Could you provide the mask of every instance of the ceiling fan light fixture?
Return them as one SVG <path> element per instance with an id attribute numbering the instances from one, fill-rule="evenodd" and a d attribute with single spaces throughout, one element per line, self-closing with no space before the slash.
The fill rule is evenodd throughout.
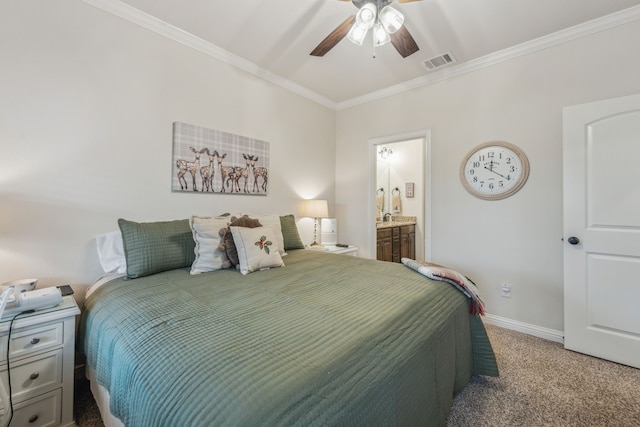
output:
<path id="1" fill-rule="evenodd" d="M 379 19 L 387 33 L 392 34 L 398 31 L 402 26 L 404 22 L 404 15 L 392 7 L 387 5 L 381 10 L 379 15 Z"/>
<path id="2" fill-rule="evenodd" d="M 389 6 L 396 0 L 340 0 L 346 2 L 350 1 L 359 10 L 346 19 L 311 51 L 310 56 L 322 57 L 346 37 L 353 43 L 359 46 L 363 45 L 369 29 L 373 29 L 372 39 L 374 48 L 373 55 L 375 59 L 375 47 L 390 43 L 403 59 L 419 51 L 419 47 L 404 24 L 405 16 L 397 10 Z M 415 2 L 420 0 L 398 0 L 399 3 Z"/>
<path id="3" fill-rule="evenodd" d="M 378 23 L 374 26 L 373 30 L 374 46 L 377 47 L 382 46 L 390 42 L 390 35 L 385 29 L 382 24 Z"/>
<path id="4" fill-rule="evenodd" d="M 356 16 L 356 25 L 366 29 L 367 30 L 373 27 L 376 20 L 377 10 L 373 3 L 368 3 L 361 7 Z"/>
<path id="5" fill-rule="evenodd" d="M 352 27 L 348 33 L 347 36 L 350 41 L 359 46 L 362 46 L 367 33 L 369 29 L 359 26 L 356 22 Z"/>

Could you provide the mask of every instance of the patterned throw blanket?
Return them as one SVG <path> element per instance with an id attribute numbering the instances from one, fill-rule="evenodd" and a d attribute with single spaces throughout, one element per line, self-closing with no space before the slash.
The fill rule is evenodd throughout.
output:
<path id="1" fill-rule="evenodd" d="M 401 262 L 408 267 L 422 274 L 430 279 L 447 282 L 455 287 L 471 300 L 470 307 L 470 313 L 477 316 L 484 315 L 485 311 L 484 303 L 481 299 L 476 285 L 472 280 L 458 272 L 449 268 L 426 262 L 420 262 L 406 258 L 402 258 Z"/>

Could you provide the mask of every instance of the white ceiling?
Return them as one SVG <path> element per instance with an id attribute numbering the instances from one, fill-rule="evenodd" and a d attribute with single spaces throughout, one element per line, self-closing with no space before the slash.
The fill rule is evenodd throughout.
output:
<path id="1" fill-rule="evenodd" d="M 308 53 L 349 16 L 358 11 L 352 3 L 335 0 L 123 0 L 84 0 L 102 8 L 109 3 L 118 3 L 120 8 L 129 6 L 167 23 L 211 44 L 213 49 L 221 49 L 248 62 L 250 68 L 255 65 L 258 74 L 268 74 L 305 89 L 331 103 L 338 104 L 429 75 L 423 61 L 450 51 L 459 64 L 474 60 L 632 7 L 634 19 L 640 19 L 640 0 L 425 0 L 392 5 L 405 15 L 405 24 L 421 50 L 403 59 L 390 44 L 376 49 L 375 59 L 370 37 L 361 48 L 345 38 L 324 57 L 312 57 Z"/>

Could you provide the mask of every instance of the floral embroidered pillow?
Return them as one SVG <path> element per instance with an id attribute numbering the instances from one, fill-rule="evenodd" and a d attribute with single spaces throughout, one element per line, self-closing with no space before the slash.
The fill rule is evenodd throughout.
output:
<path id="1" fill-rule="evenodd" d="M 278 244 L 275 233 L 272 227 L 257 227 L 253 228 L 229 226 L 237 250 L 239 262 L 238 266 L 241 273 L 245 275 L 258 270 L 284 266 L 279 250 Z"/>

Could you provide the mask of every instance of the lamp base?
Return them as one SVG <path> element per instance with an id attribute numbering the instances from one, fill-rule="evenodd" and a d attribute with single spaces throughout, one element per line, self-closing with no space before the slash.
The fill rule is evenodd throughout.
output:
<path id="1" fill-rule="evenodd" d="M 320 243 L 317 242 L 317 231 L 318 219 L 320 218 L 314 218 L 314 233 L 313 238 L 314 236 L 314 242 L 309 246 L 314 247 L 323 247 L 324 245 Z"/>

